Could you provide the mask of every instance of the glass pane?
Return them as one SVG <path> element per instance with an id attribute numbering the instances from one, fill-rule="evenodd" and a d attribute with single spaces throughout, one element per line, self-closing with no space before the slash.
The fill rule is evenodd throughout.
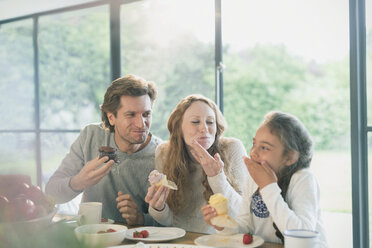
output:
<path id="1" fill-rule="evenodd" d="M 2 133 L 0 136 L 0 174 L 21 174 L 30 175 L 32 182 L 32 184 L 37 185 L 36 171 L 35 148 L 35 134 L 30 134 L 26 133 L 24 134 L 16 133 L 12 134 Z"/>
<path id="2" fill-rule="evenodd" d="M 210 0 L 201 1 L 197 0 L 152 0 L 150 1 L 143 1 L 122 5 L 121 9 L 122 61 L 122 70 L 123 74 L 129 73 L 138 75 L 156 83 L 159 90 L 158 100 L 155 105 L 152 128 L 152 132 L 163 139 L 167 139 L 168 135 L 166 124 L 171 111 L 182 98 L 193 93 L 201 93 L 214 100 L 214 1 Z"/>
<path id="3" fill-rule="evenodd" d="M 33 46 L 32 28 L 33 24 L 31 19 L 0 25 L 0 73 L 1 77 L 0 84 L 0 115 L 4 121 L 0 121 L 0 129 L 30 129 L 35 127 L 34 116 L 34 87 Z"/>
<path id="4" fill-rule="evenodd" d="M 372 205 L 371 201 L 372 197 L 372 173 L 370 165 L 372 164 L 372 133 L 369 133 L 368 136 L 368 166 L 369 164 L 368 171 L 368 180 L 369 206 L 369 237 L 370 241 L 369 241 L 371 244 L 372 236 Z"/>
<path id="5" fill-rule="evenodd" d="M 43 171 L 42 182 L 42 186 L 44 191 L 45 186 L 49 179 L 57 168 L 58 168 L 62 160 L 66 155 L 69 151 L 72 144 L 76 139 L 80 133 L 42 133 L 41 136 L 42 162 Z M 57 205 L 58 213 L 63 214 L 73 215 L 77 215 L 78 206 L 81 201 L 82 193 L 72 200 L 66 203 Z"/>
<path id="6" fill-rule="evenodd" d="M 42 161 L 42 166 L 43 176 L 42 183 L 44 187 L 50 177 L 58 167 L 63 159 L 69 151 L 70 147 L 77 137 L 78 137 L 79 133 L 42 133 L 41 136 Z"/>
<path id="7" fill-rule="evenodd" d="M 40 32 L 39 36 L 40 52 L 40 102 L 41 128 L 54 129 L 52 128 L 65 129 L 79 129 L 88 123 L 92 122 L 96 122 L 100 120 L 99 106 L 102 102 L 104 93 L 110 81 L 109 38 L 109 18 L 107 6 L 93 8 L 68 12 L 56 15 L 46 16 L 40 18 Z"/>
<path id="8" fill-rule="evenodd" d="M 239 137 L 250 150 L 252 138 L 265 113 L 271 110 L 279 110 L 291 113 L 299 117 L 308 128 L 315 142 L 315 148 L 313 161 L 311 166 L 317 177 L 321 190 L 321 205 L 330 247 L 352 247 L 351 196 L 350 124 L 349 85 L 349 30 L 348 0 L 313 1 L 297 0 L 274 1 L 233 0 L 223 1 L 222 12 L 225 69 L 224 76 L 224 101 L 225 113 L 229 126 L 226 136 Z"/>
<path id="9" fill-rule="evenodd" d="M 366 58 L 367 70 L 366 72 L 367 74 L 366 78 L 367 82 L 367 107 L 368 125 L 371 126 L 372 124 L 372 5 L 370 1 L 366 1 L 365 3 L 366 7 L 366 48 L 367 54 Z"/>

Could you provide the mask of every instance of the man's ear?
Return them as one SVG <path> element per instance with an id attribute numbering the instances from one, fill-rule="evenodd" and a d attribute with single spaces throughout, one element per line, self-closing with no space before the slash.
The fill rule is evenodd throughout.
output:
<path id="1" fill-rule="evenodd" d="M 290 151 L 287 155 L 287 160 L 285 164 L 287 166 L 289 166 L 297 162 L 299 158 L 299 153 L 300 152 L 294 150 Z"/>
<path id="2" fill-rule="evenodd" d="M 106 114 L 110 124 L 113 126 L 114 126 L 115 122 L 115 115 L 114 114 L 110 112 L 106 112 Z"/>

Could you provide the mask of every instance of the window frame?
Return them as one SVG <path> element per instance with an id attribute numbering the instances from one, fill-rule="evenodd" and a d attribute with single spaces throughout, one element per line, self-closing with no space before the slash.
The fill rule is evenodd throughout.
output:
<path id="1" fill-rule="evenodd" d="M 366 69 L 366 35 L 365 0 L 349 0 L 350 57 L 350 92 L 351 134 L 351 146 L 352 194 L 353 241 L 353 247 L 369 247 L 368 178 L 368 135 L 372 130 L 372 126 L 367 125 Z M 33 37 L 35 100 L 34 104 L 35 110 L 35 129 L 16 130 L 6 129 L 0 130 L 0 133 L 34 133 L 36 136 L 36 148 L 37 184 L 41 187 L 42 181 L 41 144 L 40 139 L 41 133 L 53 132 L 54 133 L 77 133 L 81 130 L 73 129 L 40 129 L 39 68 L 39 49 L 37 41 L 38 40 L 39 18 L 41 16 L 104 5 L 109 5 L 110 15 L 110 32 L 111 76 L 113 80 L 121 75 L 120 54 L 120 5 L 141 0 L 102 0 L 78 5 L 71 7 L 62 8 L 4 20 L 0 20 L 0 25 L 31 18 L 33 21 Z M 221 21 L 221 0 L 215 0 L 215 64 L 216 102 L 223 112 L 223 78 L 222 49 L 223 45 L 222 40 Z"/>

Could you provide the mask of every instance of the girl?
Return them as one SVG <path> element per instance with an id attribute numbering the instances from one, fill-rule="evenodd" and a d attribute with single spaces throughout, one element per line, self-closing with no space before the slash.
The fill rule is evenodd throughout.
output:
<path id="1" fill-rule="evenodd" d="M 304 229 L 315 230 L 320 233 L 320 239 L 321 247 L 327 247 L 324 229 L 321 217 L 319 185 L 309 168 L 312 157 L 312 141 L 304 125 L 295 116 L 279 112 L 270 112 L 265 117 L 263 122 L 257 131 L 250 152 L 250 158 L 244 156 L 244 161 L 251 177 L 247 180 L 243 193 L 243 199 L 237 219 L 239 232 L 244 233 L 249 232 L 261 236 L 265 241 L 277 243 L 283 242 L 283 232 L 287 229 Z M 207 205 L 202 207 L 204 220 L 211 225 L 210 219 L 217 215 L 215 209 Z M 234 230 L 224 230 L 220 227 L 214 226 L 218 231 L 229 232 Z"/>

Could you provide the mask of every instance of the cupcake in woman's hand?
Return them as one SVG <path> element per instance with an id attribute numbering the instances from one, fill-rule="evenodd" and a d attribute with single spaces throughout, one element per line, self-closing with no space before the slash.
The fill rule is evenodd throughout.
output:
<path id="1" fill-rule="evenodd" d="M 228 215 L 228 199 L 221 194 L 220 193 L 216 193 L 209 198 L 209 205 L 215 209 L 217 213 L 217 216 L 211 219 L 211 223 L 214 225 L 221 227 L 225 227 L 236 228 L 237 226 L 237 222 Z"/>
<path id="2" fill-rule="evenodd" d="M 113 148 L 109 146 L 103 146 L 99 148 L 99 158 L 101 158 L 105 156 L 108 156 L 109 158 L 106 162 L 109 160 L 114 160 L 115 163 L 119 163 L 120 162 L 117 154 L 116 153 L 117 149 Z"/>
<path id="3" fill-rule="evenodd" d="M 151 185 L 155 185 L 157 189 L 158 188 L 162 185 L 171 189 L 176 190 L 178 189 L 177 185 L 173 182 L 167 179 L 166 175 L 163 174 L 156 170 L 152 170 L 148 177 L 148 181 L 149 181 Z"/>

